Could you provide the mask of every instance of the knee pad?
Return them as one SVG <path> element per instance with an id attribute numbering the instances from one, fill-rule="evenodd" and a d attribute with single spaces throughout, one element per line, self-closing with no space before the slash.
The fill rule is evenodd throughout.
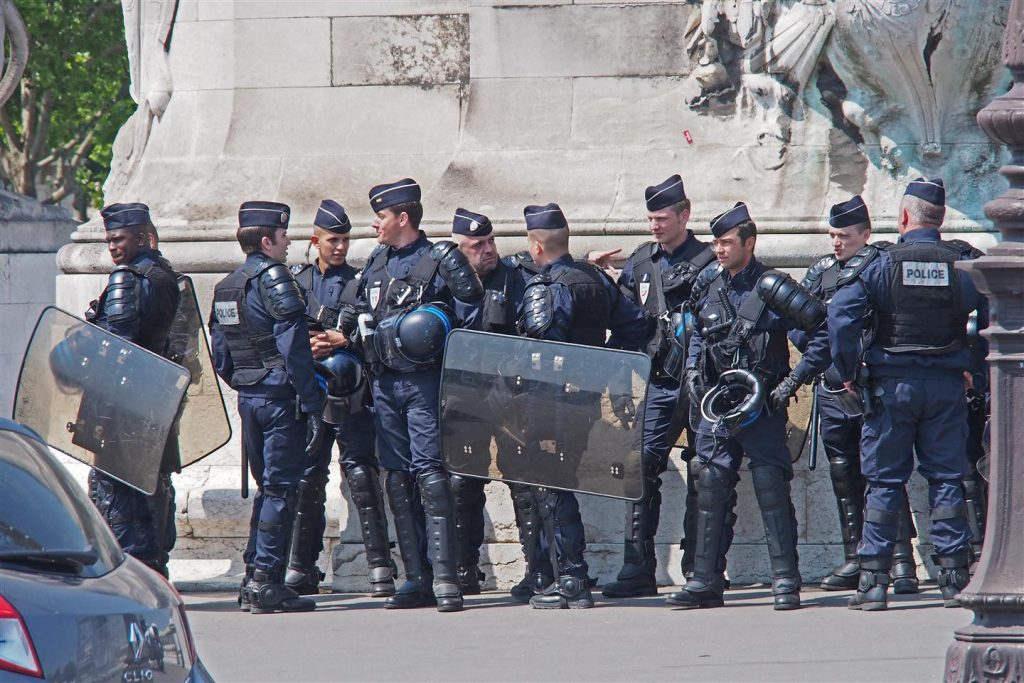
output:
<path id="1" fill-rule="evenodd" d="M 862 477 L 858 464 L 845 456 L 836 456 L 829 460 L 830 470 L 830 475 L 835 495 L 841 498 L 848 498 L 859 497 L 863 495 L 863 488 Z"/>
<path id="2" fill-rule="evenodd" d="M 702 465 L 697 477 L 697 494 L 699 508 L 709 508 L 725 504 L 729 501 L 735 485 L 735 476 L 726 470 L 716 465 L 710 464 Z"/>
<path id="3" fill-rule="evenodd" d="M 344 471 L 354 503 L 359 507 L 367 507 L 373 504 L 377 498 L 376 493 L 379 486 L 379 474 L 375 469 L 361 465 L 355 465 Z"/>
<path id="4" fill-rule="evenodd" d="M 443 500 L 450 492 L 450 486 L 447 473 L 442 471 L 436 471 L 419 475 L 417 480 L 422 498 L 426 501 L 436 501 Z"/>
<path id="5" fill-rule="evenodd" d="M 393 507 L 397 503 L 407 505 L 411 504 L 414 492 L 413 491 L 414 481 L 412 475 L 407 472 L 399 470 L 388 470 L 385 479 L 385 488 Z"/>
<path id="6" fill-rule="evenodd" d="M 781 469 L 770 466 L 752 468 L 751 473 L 752 482 L 758 502 L 762 510 L 775 509 L 787 506 L 790 502 L 790 486 L 785 474 Z"/>

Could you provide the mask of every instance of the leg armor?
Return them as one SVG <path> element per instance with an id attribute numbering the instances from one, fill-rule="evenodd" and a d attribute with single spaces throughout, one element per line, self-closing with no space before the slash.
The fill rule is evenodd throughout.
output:
<path id="1" fill-rule="evenodd" d="M 525 578 L 511 590 L 510 595 L 514 601 L 527 604 L 534 595 L 541 593 L 554 582 L 554 572 L 542 541 L 542 521 L 539 507 L 534 488 L 520 484 L 511 484 L 510 488 L 522 547 L 526 563 Z"/>
<path id="2" fill-rule="evenodd" d="M 668 604 L 688 609 L 707 607 L 718 607 L 723 605 L 722 593 L 724 589 L 724 552 L 731 534 L 726 533 L 727 520 L 731 515 L 730 501 L 735 504 L 736 475 L 716 465 L 700 463 L 695 457 L 697 484 L 697 517 L 693 576 L 689 578 L 683 589 L 667 598 Z"/>
<path id="3" fill-rule="evenodd" d="M 384 502 L 377 470 L 368 466 L 359 464 L 346 468 L 345 473 L 353 502 L 359 516 L 361 533 L 366 553 L 372 597 L 386 597 L 394 594 L 395 586 L 387 524 L 384 508 Z"/>
<path id="4" fill-rule="evenodd" d="M 985 533 L 986 522 L 987 500 L 983 481 L 976 468 L 972 467 L 971 472 L 963 480 L 964 500 L 967 510 L 967 518 L 972 536 L 971 544 L 973 560 L 977 561 L 980 557 Z"/>
<path id="5" fill-rule="evenodd" d="M 399 548 L 406 574 L 406 582 L 385 603 L 386 608 L 406 608 L 436 605 L 431 587 L 433 579 L 426 557 L 423 536 L 424 512 L 416 493 L 415 481 L 410 473 L 399 470 L 388 470 L 385 485 L 392 512 Z"/>
<path id="6" fill-rule="evenodd" d="M 485 577 L 479 569 L 479 551 L 484 539 L 484 508 L 486 501 L 486 495 L 484 491 L 485 480 L 465 477 L 451 474 L 450 479 L 456 525 L 457 552 L 459 577 L 463 595 L 473 595 L 481 593 L 480 583 Z"/>
<path id="7" fill-rule="evenodd" d="M 286 561 L 286 555 L 291 534 L 297 501 L 297 488 L 293 486 L 264 487 L 259 519 L 257 526 L 256 551 L 256 569 L 266 571 L 273 582 L 282 583 Z"/>
<path id="8" fill-rule="evenodd" d="M 426 518 L 427 539 L 431 550 L 430 554 L 433 570 L 433 593 L 437 601 L 438 612 L 452 612 L 462 610 L 463 604 L 456 555 L 457 540 L 453 498 L 447 473 L 440 471 L 420 475 L 418 479 Z"/>
<path id="9" fill-rule="evenodd" d="M 685 507 L 683 522 L 683 529 L 684 537 L 680 542 L 680 547 L 682 551 L 681 568 L 684 578 L 689 578 L 693 573 L 696 544 L 697 511 L 698 507 L 696 482 L 697 478 L 696 472 L 692 466 L 687 466 Z M 695 459 L 695 449 L 687 448 L 682 451 L 683 462 L 690 463 Z M 690 444 L 695 439 L 688 429 Z"/>
<path id="10" fill-rule="evenodd" d="M 296 592 L 282 585 L 280 581 L 275 579 L 272 573 L 265 570 L 255 569 L 252 577 L 248 584 L 248 592 L 251 614 L 258 614 L 272 613 L 276 611 L 289 612 L 305 612 L 315 610 L 316 604 L 312 599 L 299 597 Z"/>
<path id="11" fill-rule="evenodd" d="M 845 563 L 823 579 L 820 586 L 824 590 L 847 590 L 856 588 L 860 579 L 859 555 L 857 549 L 862 534 L 865 482 L 860 472 L 858 462 L 844 454 L 835 454 L 830 459 L 830 476 L 838 508 L 844 551 Z"/>
<path id="12" fill-rule="evenodd" d="M 902 505 L 899 512 L 898 531 L 897 540 L 893 548 L 891 575 L 894 594 L 915 594 L 919 592 L 919 581 L 917 575 L 917 568 L 914 556 L 912 540 L 917 534 L 909 504 L 909 500 L 904 490 Z"/>
<path id="13" fill-rule="evenodd" d="M 173 550 L 176 540 L 175 511 L 175 490 L 169 473 L 160 475 L 155 493 L 146 499 L 153 524 L 153 532 L 157 553 L 155 562 L 151 566 L 167 578 L 169 576 L 167 567 L 170 552 Z"/>
<path id="14" fill-rule="evenodd" d="M 752 480 L 765 528 L 773 578 L 772 591 L 775 598 L 775 610 L 786 610 L 800 608 L 799 590 L 801 586 L 796 545 L 797 541 L 797 525 L 790 492 L 790 485 L 781 469 L 770 466 L 752 468 Z"/>
<path id="15" fill-rule="evenodd" d="M 657 584 L 655 578 L 656 562 L 654 539 L 660 519 L 661 496 L 660 489 L 662 482 L 657 474 L 645 471 L 644 488 L 644 495 L 637 503 L 626 503 L 626 535 L 624 547 L 624 565 L 615 581 L 605 586 L 603 593 L 606 597 L 631 597 L 657 594 Z"/>
<path id="16" fill-rule="evenodd" d="M 593 607 L 593 600 L 587 575 L 588 569 L 584 556 L 586 546 L 584 532 L 577 499 L 573 493 L 538 489 L 536 493 L 541 516 L 545 524 L 545 532 L 549 537 L 549 554 L 558 556 L 552 559 L 552 565 L 559 568 L 559 578 L 540 595 L 534 596 L 530 601 L 531 606 L 537 609 L 581 609 Z M 550 552 L 556 546 L 556 552 Z"/>
<path id="17" fill-rule="evenodd" d="M 323 546 L 322 537 L 318 537 L 319 527 L 319 507 L 325 493 L 326 477 L 318 477 L 298 481 L 296 510 L 292 527 L 288 564 L 284 584 L 299 594 L 314 594 L 318 592 L 319 583 L 324 577 L 316 565 L 316 561 Z"/>
<path id="18" fill-rule="evenodd" d="M 938 555 L 934 559 L 939 568 L 938 582 L 945 607 L 960 607 L 957 596 L 967 585 L 970 579 L 968 568 L 970 560 L 970 551 L 964 551 L 950 555 Z"/>

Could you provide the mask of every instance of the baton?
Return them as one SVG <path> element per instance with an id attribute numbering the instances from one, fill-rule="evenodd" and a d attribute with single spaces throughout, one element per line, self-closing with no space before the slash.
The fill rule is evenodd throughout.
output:
<path id="1" fill-rule="evenodd" d="M 243 431 L 241 441 L 241 498 L 247 499 L 249 495 L 249 481 L 248 460 L 245 445 L 245 437 Z"/>
<path id="2" fill-rule="evenodd" d="M 808 468 L 811 472 L 816 469 L 818 456 L 819 419 L 817 387 L 817 381 L 812 387 L 812 391 L 809 432 L 810 444 L 810 448 L 808 462 Z"/>

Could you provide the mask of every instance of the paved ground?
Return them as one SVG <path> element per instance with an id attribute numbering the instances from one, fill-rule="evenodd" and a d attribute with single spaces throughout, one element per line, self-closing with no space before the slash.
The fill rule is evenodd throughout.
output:
<path id="1" fill-rule="evenodd" d="M 920 595 L 892 597 L 888 613 L 858 613 L 845 609 L 846 594 L 804 591 L 805 610 L 783 613 L 771 611 L 768 591 L 761 587 L 742 587 L 728 592 L 726 608 L 702 611 L 681 611 L 668 608 L 660 597 L 601 602 L 591 611 L 538 611 L 511 603 L 505 593 L 490 593 L 467 599 L 467 611 L 443 615 L 432 610 L 386 611 L 380 602 L 357 594 L 318 595 L 318 610 L 308 614 L 248 615 L 237 610 L 232 593 L 196 593 L 184 595 L 200 655 L 218 683 L 272 681 L 762 681 L 940 681 L 945 653 L 954 629 L 971 621 L 970 611 L 942 608 L 934 586 Z"/>

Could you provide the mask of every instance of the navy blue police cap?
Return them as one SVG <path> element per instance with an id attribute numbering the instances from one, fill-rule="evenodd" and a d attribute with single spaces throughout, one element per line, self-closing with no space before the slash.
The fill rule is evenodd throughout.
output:
<path id="1" fill-rule="evenodd" d="M 536 205 L 529 205 L 524 208 L 524 214 L 527 230 L 542 229 L 561 229 L 569 227 L 567 222 L 560 208 L 557 203 L 550 203 L 542 206 Z"/>
<path id="2" fill-rule="evenodd" d="M 145 203 L 115 203 L 105 207 L 100 211 L 104 222 L 105 230 L 114 230 L 135 227 L 143 227 L 151 225 L 150 209 Z"/>
<path id="3" fill-rule="evenodd" d="M 746 204 L 742 202 L 737 202 L 734 207 L 717 216 L 710 222 L 710 226 L 713 236 L 717 238 L 722 236 L 743 222 L 751 220 Z"/>
<path id="4" fill-rule="evenodd" d="M 678 203 L 686 199 L 682 178 L 677 174 L 672 176 L 660 184 L 647 187 L 645 191 L 646 206 L 648 211 L 658 211 Z"/>
<path id="5" fill-rule="evenodd" d="M 939 206 L 945 206 L 945 190 L 942 178 L 926 179 L 922 177 L 910 182 L 907 187 L 904 194 L 910 196 L 914 196 L 934 205 Z"/>
<path id="6" fill-rule="evenodd" d="M 414 179 L 405 178 L 396 182 L 381 184 L 373 187 L 368 194 L 372 209 L 375 211 L 401 204 L 421 201 L 421 189 Z"/>
<path id="7" fill-rule="evenodd" d="M 461 208 L 457 208 L 454 215 L 452 231 L 454 235 L 462 235 L 472 237 L 485 237 L 490 235 L 493 229 L 490 220 L 486 215 L 480 214 Z"/>
<path id="8" fill-rule="evenodd" d="M 290 209 L 288 205 L 282 203 L 267 201 L 248 201 L 241 204 L 239 211 L 239 227 L 267 227 L 287 229 L 290 217 Z"/>
<path id="9" fill-rule="evenodd" d="M 846 201 L 833 205 L 830 210 L 829 221 L 829 225 L 833 228 L 844 228 L 866 223 L 870 223 L 870 216 L 866 205 L 859 194 Z"/>
<path id="10" fill-rule="evenodd" d="M 351 222 L 343 206 L 334 200 L 328 199 L 323 199 L 318 209 L 313 222 L 315 226 L 327 231 L 337 234 L 346 234 L 350 232 L 352 228 Z"/>

